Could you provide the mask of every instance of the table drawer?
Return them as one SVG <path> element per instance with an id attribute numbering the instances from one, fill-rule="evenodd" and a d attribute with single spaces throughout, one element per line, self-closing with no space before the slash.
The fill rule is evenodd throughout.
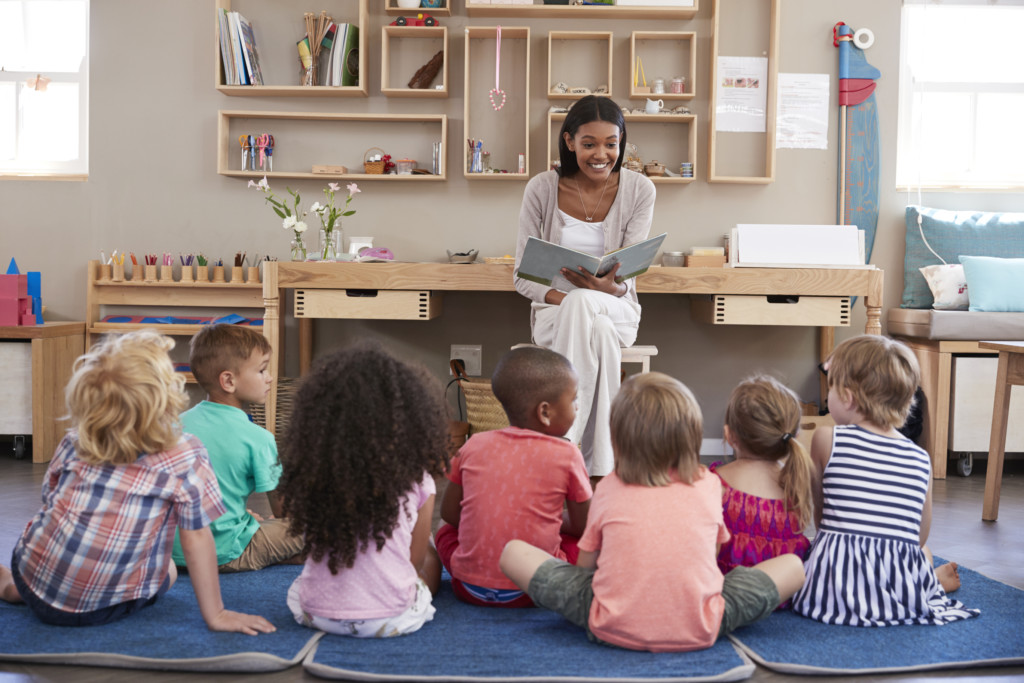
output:
<path id="1" fill-rule="evenodd" d="M 427 320 L 440 316 L 442 298 L 440 293 L 428 291 L 378 290 L 296 289 L 294 299 L 294 317 L 299 318 L 391 319 L 402 320 Z"/>
<path id="2" fill-rule="evenodd" d="M 734 295 L 709 295 L 691 297 L 691 315 L 695 321 L 719 325 L 754 325 L 844 327 L 850 325 L 850 297 L 789 296 Z"/>

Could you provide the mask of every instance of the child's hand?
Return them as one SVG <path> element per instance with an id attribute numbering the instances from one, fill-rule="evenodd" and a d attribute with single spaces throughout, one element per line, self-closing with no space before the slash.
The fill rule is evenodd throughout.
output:
<path id="1" fill-rule="evenodd" d="M 207 620 L 207 626 L 212 631 L 237 632 L 255 636 L 259 633 L 272 633 L 277 629 L 262 616 L 246 614 L 223 609 Z"/>
<path id="2" fill-rule="evenodd" d="M 247 508 L 246 510 L 256 521 L 261 522 L 265 519 L 258 513 L 251 509 Z"/>

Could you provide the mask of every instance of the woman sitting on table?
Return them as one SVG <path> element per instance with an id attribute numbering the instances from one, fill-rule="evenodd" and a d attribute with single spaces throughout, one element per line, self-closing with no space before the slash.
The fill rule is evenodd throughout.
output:
<path id="1" fill-rule="evenodd" d="M 526 188 L 520 215 L 516 260 L 517 269 L 529 236 L 598 256 L 646 239 L 651 225 L 655 198 L 655 185 L 644 175 L 621 168 L 627 133 L 622 111 L 609 97 L 585 96 L 569 109 L 559 137 L 560 169 L 543 172 L 532 178 Z M 577 418 L 566 437 L 581 447 L 590 477 L 599 478 L 613 471 L 613 459 L 609 425 L 609 409 L 620 383 L 621 348 L 635 343 L 641 312 L 633 279 L 616 282 L 617 265 L 607 273 L 591 274 L 581 267 L 563 268 L 550 287 L 516 277 L 515 289 L 532 301 L 531 319 L 533 342 L 563 354 L 574 364 L 579 376 Z"/>

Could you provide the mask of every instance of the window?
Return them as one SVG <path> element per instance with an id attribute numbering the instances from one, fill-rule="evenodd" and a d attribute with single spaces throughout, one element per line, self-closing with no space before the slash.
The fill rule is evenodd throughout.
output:
<path id="1" fill-rule="evenodd" d="M 88 173 L 88 0 L 0 0 L 0 177 L 24 177 L 28 176 L 82 178 Z"/>
<path id="2" fill-rule="evenodd" d="M 1024 27 L 1024 0 L 904 0 L 902 19 L 897 185 L 907 189 L 1018 189 L 1024 186 L 1024 127 L 1020 124 L 1024 105 L 1024 61 L 1020 54 L 1020 35 Z"/>

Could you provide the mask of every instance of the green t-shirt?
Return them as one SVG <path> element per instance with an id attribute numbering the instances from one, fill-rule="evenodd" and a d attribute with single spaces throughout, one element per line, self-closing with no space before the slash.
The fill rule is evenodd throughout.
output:
<path id="1" fill-rule="evenodd" d="M 218 566 L 240 557 L 260 524 L 247 510 L 247 500 L 252 493 L 274 491 L 277 487 L 281 471 L 275 440 L 270 432 L 252 422 L 244 411 L 227 405 L 203 401 L 181 415 L 183 430 L 198 437 L 206 448 L 220 488 L 225 507 L 227 511 L 210 525 L 216 547 Z M 172 557 L 176 565 L 184 566 L 186 562 L 176 530 Z"/>

